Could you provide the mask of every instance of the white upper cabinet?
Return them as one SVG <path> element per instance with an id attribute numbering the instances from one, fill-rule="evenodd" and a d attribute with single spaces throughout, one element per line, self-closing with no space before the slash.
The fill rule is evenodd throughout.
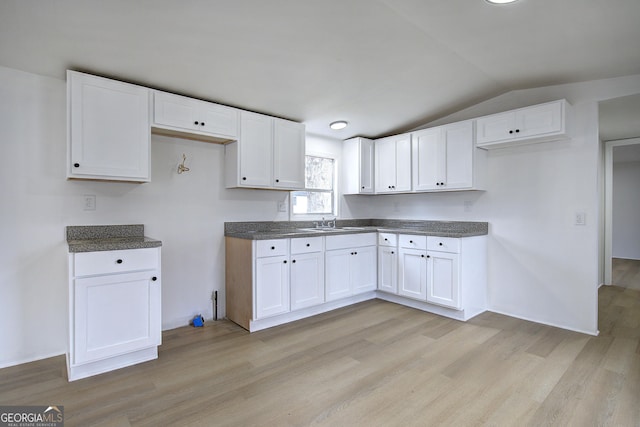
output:
<path id="1" fill-rule="evenodd" d="M 411 191 L 411 134 L 402 134 L 375 140 L 375 192 L 380 194 L 385 193 L 406 192 Z"/>
<path id="2" fill-rule="evenodd" d="M 374 194 L 374 141 L 365 138 L 357 137 L 343 142 L 342 162 L 343 166 L 342 176 L 344 181 L 343 194 Z"/>
<path id="3" fill-rule="evenodd" d="M 238 131 L 239 111 L 234 108 L 159 91 L 154 91 L 153 126 L 160 133 L 192 134 L 212 137 L 214 141 L 218 142 L 228 141 L 237 139 Z"/>
<path id="4" fill-rule="evenodd" d="M 279 119 L 273 119 L 273 127 L 274 135 L 273 142 L 274 162 L 273 187 L 281 189 L 304 189 L 305 185 L 305 125 L 300 123 Z"/>
<path id="5" fill-rule="evenodd" d="M 68 121 L 68 159 L 67 178 L 143 182 L 150 182 L 150 123 L 149 112 L 150 92 L 147 88 L 73 71 L 67 71 Z"/>
<path id="6" fill-rule="evenodd" d="M 227 146 L 225 148 L 236 146 L 239 152 L 239 185 L 250 187 L 270 187 L 273 179 L 273 133 L 272 118 L 267 116 L 243 111 L 241 114 L 240 141 Z"/>
<path id="7" fill-rule="evenodd" d="M 234 188 L 238 187 L 289 190 L 303 189 L 305 172 L 305 126 L 302 124 L 246 111 L 240 111 L 240 134 L 238 140 L 225 146 L 225 179 L 227 188 Z"/>
<path id="8" fill-rule="evenodd" d="M 439 127 L 422 130 L 412 133 L 412 147 L 413 177 L 412 182 L 414 191 L 443 191 L 473 189 L 481 187 L 481 175 L 484 171 L 484 163 L 486 154 L 477 150 L 474 145 L 473 134 L 473 121 L 465 121 Z"/>
<path id="9" fill-rule="evenodd" d="M 521 144 L 557 140 L 567 136 L 570 105 L 565 99 L 483 117 L 476 119 L 476 143 L 478 147 L 487 148 L 495 148 Z"/>

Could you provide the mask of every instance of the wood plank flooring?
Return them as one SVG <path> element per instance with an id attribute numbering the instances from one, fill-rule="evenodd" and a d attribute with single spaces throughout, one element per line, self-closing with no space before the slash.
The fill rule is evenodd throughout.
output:
<path id="1" fill-rule="evenodd" d="M 613 285 L 640 291 L 640 260 L 612 258 L 612 283 Z"/>
<path id="2" fill-rule="evenodd" d="M 286 325 L 250 334 L 228 321 L 210 322 L 203 328 L 186 327 L 165 332 L 158 360 L 71 383 L 67 383 L 63 356 L 0 370 L 0 404 L 34 405 L 64 404 L 66 426 L 477 426 L 640 426 L 640 291 L 613 286 L 600 288 L 600 337 L 593 337 L 486 312 L 466 324 L 376 299 Z"/>

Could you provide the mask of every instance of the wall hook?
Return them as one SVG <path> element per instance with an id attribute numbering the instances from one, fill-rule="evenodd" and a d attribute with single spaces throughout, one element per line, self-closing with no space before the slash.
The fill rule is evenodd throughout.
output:
<path id="1" fill-rule="evenodd" d="M 186 156 L 183 152 L 183 158 L 182 163 L 179 164 L 177 169 L 177 173 L 180 174 L 184 173 L 182 172 L 187 172 L 190 170 L 189 168 L 185 166 Z"/>

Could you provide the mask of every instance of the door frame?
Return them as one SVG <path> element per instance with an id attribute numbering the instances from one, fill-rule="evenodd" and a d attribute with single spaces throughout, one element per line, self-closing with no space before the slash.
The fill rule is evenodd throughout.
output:
<path id="1" fill-rule="evenodd" d="M 603 285 L 612 285 L 612 249 L 613 241 L 612 233 L 613 211 L 613 202 L 612 198 L 613 186 L 613 149 L 616 147 L 640 144 L 640 138 L 630 138 L 617 140 L 605 141 L 604 166 L 604 257 L 603 261 L 604 267 L 604 276 Z"/>

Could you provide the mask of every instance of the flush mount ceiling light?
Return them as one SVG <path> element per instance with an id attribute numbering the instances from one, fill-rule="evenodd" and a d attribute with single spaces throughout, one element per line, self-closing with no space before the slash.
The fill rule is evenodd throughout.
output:
<path id="1" fill-rule="evenodd" d="M 494 4 L 505 4 L 512 3 L 518 0 L 485 0 L 489 3 Z"/>
<path id="2" fill-rule="evenodd" d="M 342 120 L 340 121 L 336 121 L 329 124 L 330 128 L 334 130 L 340 130 L 346 128 L 348 124 L 348 122 Z"/>

